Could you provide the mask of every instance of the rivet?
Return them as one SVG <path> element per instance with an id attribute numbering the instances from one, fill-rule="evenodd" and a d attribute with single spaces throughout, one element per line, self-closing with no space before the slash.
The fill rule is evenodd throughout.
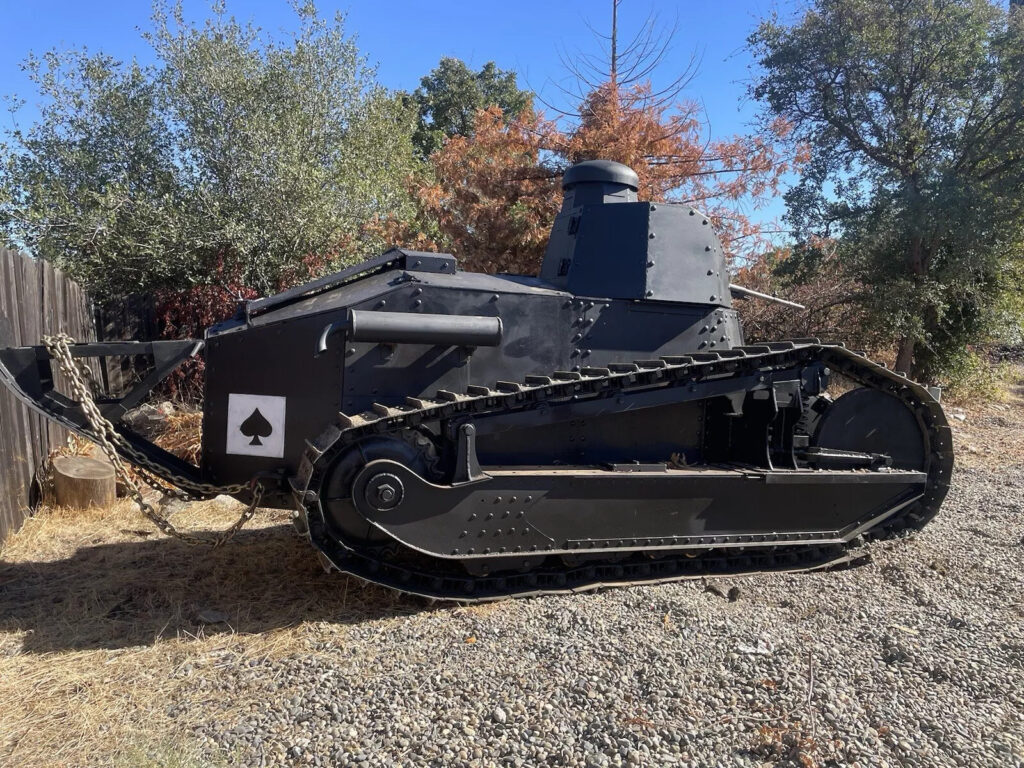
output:
<path id="1" fill-rule="evenodd" d="M 708 277 L 709 276 L 711 276 L 715 273 L 712 272 L 714 271 L 709 269 L 707 272 Z"/>
<path id="2" fill-rule="evenodd" d="M 707 219 L 706 218 L 702 220 L 702 225 L 706 225 L 709 223 Z"/>
<path id="3" fill-rule="evenodd" d="M 650 260 L 647 262 L 647 266 L 649 267 L 653 267 L 655 264 L 654 260 Z"/>
<path id="4" fill-rule="evenodd" d="M 650 232 L 652 233 L 649 233 L 649 239 L 655 239 L 656 235 L 654 232 Z"/>
<path id="5" fill-rule="evenodd" d="M 651 205 L 650 208 L 651 211 L 656 211 L 657 209 L 656 205 Z"/>
<path id="6" fill-rule="evenodd" d="M 692 209 L 689 211 L 689 215 L 692 216 L 696 215 L 696 211 Z"/>
<path id="7" fill-rule="evenodd" d="M 710 252 L 712 249 L 710 245 L 709 245 L 705 247 L 705 252 Z"/>
<path id="8" fill-rule="evenodd" d="M 414 307 L 418 307 L 422 305 L 422 300 L 416 299 L 418 300 L 414 300 L 413 305 Z"/>
<path id="9" fill-rule="evenodd" d="M 653 290 L 649 290 L 646 292 L 646 296 L 649 297 L 653 296 L 654 295 L 654 291 Z"/>

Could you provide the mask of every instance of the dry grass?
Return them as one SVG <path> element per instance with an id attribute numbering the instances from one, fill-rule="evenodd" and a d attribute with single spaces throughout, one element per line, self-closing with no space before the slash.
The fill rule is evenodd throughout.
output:
<path id="1" fill-rule="evenodd" d="M 162 431 L 154 440 L 156 444 L 173 454 L 193 464 L 198 464 L 201 452 L 202 426 L 202 411 L 192 411 L 176 410 L 167 416 Z"/>
<path id="2" fill-rule="evenodd" d="M 232 544 L 213 552 L 181 544 L 153 531 L 127 501 L 110 509 L 79 512 L 56 509 L 43 510 L 5 543 L 0 560 L 0 714 L 0 764 L 26 767 L 116 765 L 189 766 L 202 764 L 190 757 L 191 722 L 167 714 L 168 701 L 201 701 L 204 718 L 231 717 L 235 705 L 230 696 L 207 685 L 217 679 L 218 670 L 256 659 L 306 653 L 343 642 L 347 626 L 353 622 L 386 621 L 424 609 L 426 604 L 322 570 L 308 544 L 293 532 L 285 513 L 268 510 L 253 528 L 244 530 Z M 175 523 L 188 528 L 222 528 L 239 513 L 236 502 L 214 501 L 194 504 L 175 516 Z M 198 618 L 204 609 L 225 613 L 228 622 L 205 626 Z M 203 686 L 197 689 L 191 671 L 202 671 Z"/>
<path id="3" fill-rule="evenodd" d="M 953 428 L 955 450 L 958 464 L 962 466 L 986 466 L 995 461 L 1001 464 L 1024 464 L 1024 366 L 1019 364 L 1008 368 L 998 397 L 971 401 L 962 399 L 958 405 L 946 405 L 946 414 Z"/>

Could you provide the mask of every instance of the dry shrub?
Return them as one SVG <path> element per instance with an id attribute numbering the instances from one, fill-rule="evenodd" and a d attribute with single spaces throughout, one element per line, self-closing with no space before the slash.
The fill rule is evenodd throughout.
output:
<path id="1" fill-rule="evenodd" d="M 812 270 L 804 270 L 799 277 L 784 277 L 785 267 L 792 254 L 788 249 L 780 249 L 754 260 L 737 271 L 735 282 L 739 285 L 805 305 L 802 310 L 759 299 L 737 301 L 747 343 L 777 340 L 815 337 L 831 343 L 843 343 L 851 349 L 868 352 L 873 359 L 890 365 L 895 362 L 894 339 L 884 337 L 871 327 L 862 303 L 865 286 L 845 274 L 834 250 L 825 249 L 820 261 Z"/>
<path id="2" fill-rule="evenodd" d="M 753 748 L 753 752 L 760 757 L 781 761 L 804 768 L 818 768 L 822 750 L 821 746 L 812 735 L 805 733 L 803 726 L 794 724 L 786 724 L 778 727 L 766 725 L 760 725 L 756 733 Z"/>

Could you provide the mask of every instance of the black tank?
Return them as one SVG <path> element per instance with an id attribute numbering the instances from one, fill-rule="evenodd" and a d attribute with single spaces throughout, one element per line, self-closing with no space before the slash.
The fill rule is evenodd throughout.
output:
<path id="1" fill-rule="evenodd" d="M 294 509 L 296 525 L 333 567 L 410 593 L 471 600 L 726 573 L 817 568 L 848 556 L 853 541 L 921 526 L 936 513 L 947 488 L 952 462 L 949 431 L 940 406 L 926 389 L 840 346 L 805 338 L 746 346 L 733 297 L 777 300 L 731 284 L 723 249 L 707 217 L 691 206 L 638 201 L 636 173 L 617 162 L 591 161 L 570 167 L 539 277 L 462 272 L 454 255 L 394 249 L 349 269 L 274 296 L 244 303 L 233 319 L 210 329 L 203 341 L 148 344 L 158 375 L 139 392 L 103 406 L 114 419 L 190 354 L 203 354 L 206 368 L 201 466 L 184 465 L 128 431 L 126 458 L 146 461 L 175 482 L 223 486 L 260 480 L 264 503 Z M 0 350 L 4 381 L 37 408 L 86 435 L 93 429 L 79 408 L 52 393 L 45 349 Z M 833 376 L 841 375 L 846 393 L 834 399 L 827 388 Z M 109 355 L 103 345 L 80 345 L 79 354 Z"/>

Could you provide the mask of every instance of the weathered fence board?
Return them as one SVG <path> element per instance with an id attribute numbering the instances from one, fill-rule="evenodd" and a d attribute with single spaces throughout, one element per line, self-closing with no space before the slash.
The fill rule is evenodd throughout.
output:
<path id="1" fill-rule="evenodd" d="M 159 338 L 156 315 L 153 297 L 149 294 L 128 296 L 110 304 L 94 306 L 95 327 L 98 341 L 140 340 L 145 341 Z M 138 358 L 128 357 L 107 357 L 99 371 L 104 391 L 116 396 L 123 394 L 148 373 L 148 363 L 140 366 Z"/>
<path id="2" fill-rule="evenodd" d="M 20 345 L 38 344 L 42 335 L 63 331 L 80 341 L 95 340 L 92 310 L 88 297 L 80 287 L 49 264 L 9 250 L 0 249 L 0 314 L 7 318 L 14 333 L 14 343 Z M 0 386 L 0 540 L 19 527 L 28 509 L 30 488 L 36 471 L 51 449 L 63 443 L 67 435 L 64 430 L 26 408 L 5 389 Z"/>

